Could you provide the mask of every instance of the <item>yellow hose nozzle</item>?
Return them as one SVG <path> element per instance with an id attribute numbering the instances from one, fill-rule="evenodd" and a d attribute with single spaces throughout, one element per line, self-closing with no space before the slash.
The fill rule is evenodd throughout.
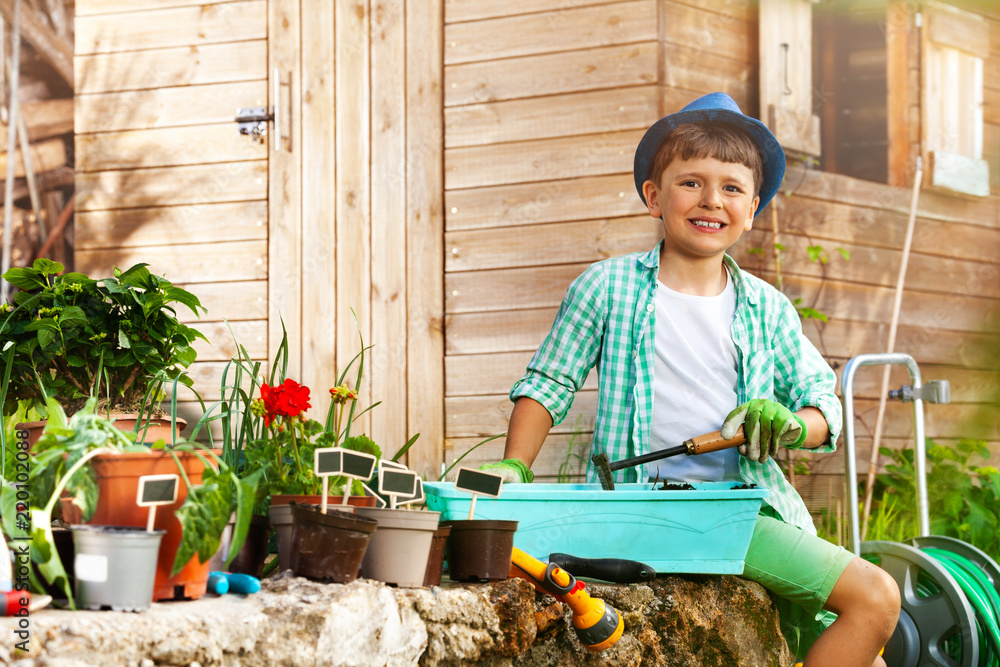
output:
<path id="1" fill-rule="evenodd" d="M 585 586 L 569 573 L 552 563 L 546 564 L 518 549 L 513 548 L 511 575 L 525 579 L 537 589 L 550 595 L 569 606 L 573 614 L 572 623 L 582 644 L 592 652 L 602 651 L 614 645 L 623 635 L 624 625 L 620 615 L 613 607 L 602 600 L 593 598 L 585 591 Z"/>

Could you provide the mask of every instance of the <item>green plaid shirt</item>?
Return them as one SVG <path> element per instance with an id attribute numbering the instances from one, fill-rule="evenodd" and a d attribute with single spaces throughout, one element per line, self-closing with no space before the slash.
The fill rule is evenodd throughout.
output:
<path id="1" fill-rule="evenodd" d="M 653 403 L 654 303 L 661 245 L 654 250 L 601 261 L 592 265 L 569 286 L 549 334 L 535 353 L 524 376 L 512 387 L 509 398 L 530 397 L 546 407 L 556 425 L 566 417 L 575 396 L 594 366 L 599 365 L 599 396 L 592 443 L 592 453 L 605 452 L 612 461 L 650 452 L 650 428 Z M 840 400 L 834 394 L 835 374 L 803 333 L 797 312 L 787 298 L 763 280 L 741 271 L 729 255 L 723 259 L 733 277 L 737 303 L 731 334 L 739 355 L 737 405 L 758 397 L 773 399 L 794 411 L 810 405 L 821 410 L 830 426 L 830 440 L 813 452 L 834 452 L 842 421 Z M 740 456 L 739 465 L 744 480 L 770 489 L 770 497 L 765 501 L 788 523 L 816 533 L 805 505 L 772 457 L 764 465 Z M 633 482 L 648 478 L 645 466 L 615 472 L 616 482 Z M 592 464 L 588 464 L 588 481 L 599 481 Z"/>

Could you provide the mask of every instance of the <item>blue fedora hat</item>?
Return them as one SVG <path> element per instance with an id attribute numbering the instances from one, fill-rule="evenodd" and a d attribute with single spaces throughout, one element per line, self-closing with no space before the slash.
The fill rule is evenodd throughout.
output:
<path id="1" fill-rule="evenodd" d="M 691 102 L 680 111 L 661 118 L 649 128 L 637 147 L 634 160 L 634 179 L 636 188 L 642 201 L 646 203 L 642 190 L 643 183 L 647 180 L 657 151 L 669 133 L 678 126 L 698 121 L 719 121 L 741 128 L 749 135 L 760 151 L 763 163 L 763 175 L 759 190 L 760 201 L 756 213 L 760 213 L 777 192 L 785 170 L 785 154 L 777 140 L 768 128 L 761 122 L 744 114 L 730 96 L 720 91 L 706 95 Z"/>

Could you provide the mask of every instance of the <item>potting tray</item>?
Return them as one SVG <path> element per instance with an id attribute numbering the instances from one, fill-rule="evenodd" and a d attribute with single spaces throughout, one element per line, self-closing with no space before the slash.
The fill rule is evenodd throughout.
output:
<path id="1" fill-rule="evenodd" d="M 693 490 L 653 489 L 651 483 L 618 484 L 614 491 L 604 491 L 599 484 L 556 484 L 552 483 L 504 485 L 499 498 L 477 497 L 474 518 L 513 520 L 520 522 L 514 537 L 514 546 L 541 560 L 556 552 L 591 558 L 622 558 L 640 561 L 660 572 L 740 574 L 761 502 L 769 494 L 765 488 L 746 488 L 734 482 L 707 482 L 692 484 Z M 472 498 L 469 493 L 456 490 L 452 482 L 425 482 L 424 487 L 429 508 L 441 512 L 441 520 L 467 519 Z"/>

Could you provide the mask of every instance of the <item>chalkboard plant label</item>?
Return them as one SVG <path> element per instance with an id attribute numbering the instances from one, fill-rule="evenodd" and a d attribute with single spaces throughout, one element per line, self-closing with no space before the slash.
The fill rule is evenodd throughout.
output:
<path id="1" fill-rule="evenodd" d="M 160 474 L 158 475 L 146 475 L 139 477 L 138 484 L 136 504 L 141 507 L 149 507 L 149 513 L 146 528 L 147 532 L 152 532 L 155 523 L 156 507 L 163 505 L 173 505 L 177 500 L 180 481 L 178 474 Z"/>
<path id="2" fill-rule="evenodd" d="M 418 478 L 416 472 L 383 467 L 379 469 L 378 484 L 378 490 L 380 495 L 391 498 L 389 504 L 391 509 L 395 509 L 399 497 L 411 497 L 416 495 Z"/>
<path id="3" fill-rule="evenodd" d="M 468 520 L 474 520 L 476 500 L 479 495 L 483 495 L 491 497 L 499 497 L 502 488 L 503 478 L 497 474 L 471 468 L 462 467 L 458 470 L 455 480 L 455 489 L 472 493 Z"/>
<path id="4" fill-rule="evenodd" d="M 396 499 L 396 505 L 412 505 L 417 503 L 421 503 L 425 501 L 425 495 L 423 487 L 423 482 L 420 478 L 416 478 L 416 490 L 412 495 L 406 496 L 398 496 Z"/>
<path id="5" fill-rule="evenodd" d="M 314 450 L 314 474 L 322 480 L 321 509 L 322 513 L 326 514 L 329 489 L 329 478 L 334 475 L 367 482 L 373 475 L 377 459 L 374 455 L 363 452 L 335 447 L 330 448 L 321 448 Z M 346 484 L 341 506 L 347 506 L 352 484 Z"/>

